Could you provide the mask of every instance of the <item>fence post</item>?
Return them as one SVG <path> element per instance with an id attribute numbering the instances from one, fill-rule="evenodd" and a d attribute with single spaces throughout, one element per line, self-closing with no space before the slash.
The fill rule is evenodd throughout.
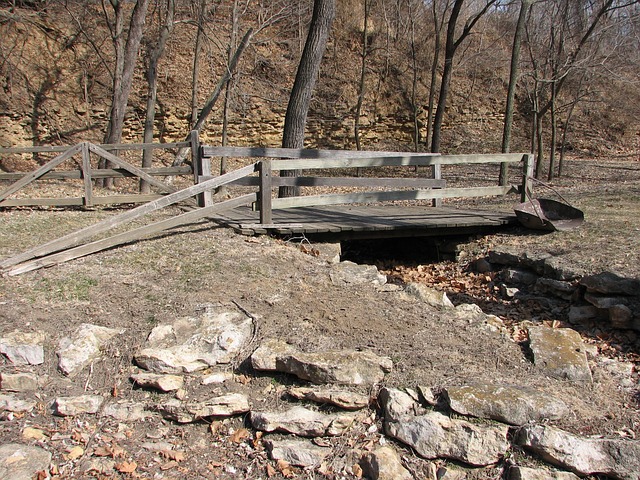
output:
<path id="1" fill-rule="evenodd" d="M 264 159 L 259 162 L 260 188 L 259 195 L 260 217 L 260 224 L 273 224 L 272 217 L 272 178 L 271 159 Z"/>
<path id="2" fill-rule="evenodd" d="M 93 190 L 90 157 L 89 143 L 84 141 L 81 145 L 82 161 L 82 175 L 84 186 L 84 206 L 88 207 L 93 206 Z"/>
<path id="3" fill-rule="evenodd" d="M 520 201 L 523 203 L 534 197 L 533 196 L 532 185 L 532 179 L 534 174 L 535 158 L 534 154 L 523 154 L 523 174 L 521 188 L 521 194 Z"/>
<path id="4" fill-rule="evenodd" d="M 209 157 L 203 157 L 201 153 L 198 130 L 193 130 L 190 135 L 191 149 L 194 180 L 194 184 L 199 184 L 199 176 L 211 176 L 210 161 Z M 196 196 L 198 206 L 202 207 L 206 207 L 213 204 L 212 193 L 211 191 L 205 191 Z"/>
<path id="5" fill-rule="evenodd" d="M 441 170 L 442 165 L 438 163 L 439 164 L 433 164 L 432 167 L 432 179 L 436 179 L 438 180 L 442 179 L 442 175 Z M 432 206 L 435 207 L 441 207 L 442 205 L 443 200 L 441 198 L 437 198 L 432 200 Z"/>

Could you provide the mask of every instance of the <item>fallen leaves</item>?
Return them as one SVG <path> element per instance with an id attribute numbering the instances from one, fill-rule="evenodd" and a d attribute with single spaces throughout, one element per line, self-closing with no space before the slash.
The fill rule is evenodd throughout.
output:
<path id="1" fill-rule="evenodd" d="M 138 466 L 136 462 L 134 461 L 129 462 L 125 461 L 115 464 L 115 468 L 118 472 L 123 473 L 131 473 L 135 472 Z"/>

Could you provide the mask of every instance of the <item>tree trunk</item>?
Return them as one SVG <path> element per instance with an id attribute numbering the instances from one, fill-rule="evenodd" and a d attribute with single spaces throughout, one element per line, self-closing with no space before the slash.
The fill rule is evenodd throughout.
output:
<path id="1" fill-rule="evenodd" d="M 368 26 L 370 6 L 370 0 L 364 0 L 364 23 L 362 36 L 361 71 L 358 92 L 358 98 L 356 108 L 354 123 L 354 138 L 357 150 L 361 150 L 361 145 L 359 132 L 361 111 L 364 98 L 365 89 L 366 69 L 368 46 Z"/>
<path id="2" fill-rule="evenodd" d="M 163 54 L 165 49 L 166 43 L 173 29 L 174 24 L 175 0 L 167 0 L 165 21 L 162 27 L 155 47 L 149 57 L 149 63 L 147 72 L 148 90 L 146 109 L 147 108 L 144 127 L 144 143 L 152 143 L 153 141 L 156 103 L 157 99 L 157 69 L 159 61 Z M 143 150 L 142 165 L 143 168 L 152 167 L 152 161 L 153 151 L 148 149 Z M 146 181 L 140 180 L 140 192 L 146 194 L 150 192 L 150 185 Z"/>
<path id="3" fill-rule="evenodd" d="M 437 74 L 441 45 L 441 35 L 444 22 L 438 20 L 437 2 L 434 0 L 432 2 L 432 10 L 434 18 L 434 27 L 435 31 L 434 44 L 434 50 L 431 68 L 430 90 L 428 104 L 426 142 L 428 143 L 432 137 L 433 119 L 433 113 L 436 94 Z"/>
<path id="4" fill-rule="evenodd" d="M 123 44 L 123 16 L 121 0 L 110 0 L 116 14 L 116 22 L 113 34 L 113 39 L 116 50 L 116 68 L 114 74 L 114 78 L 110 116 L 104 143 L 109 144 L 121 143 L 124 120 L 138 55 L 144 27 L 149 0 L 137 0 L 132 12 L 126 44 Z M 108 188 L 113 185 L 113 179 L 107 178 L 102 185 Z M 102 168 L 109 167 L 106 163 Z"/>
<path id="5" fill-rule="evenodd" d="M 519 74 L 519 62 L 522 39 L 525 27 L 527 15 L 531 4 L 531 0 L 521 0 L 520 9 L 513 42 L 512 48 L 510 68 L 510 73 L 505 111 L 502 144 L 502 152 L 507 154 L 510 150 L 510 144 L 512 128 L 515 93 Z M 499 185 L 506 186 L 508 179 L 508 163 L 502 163 L 500 168 Z"/>
<path id="6" fill-rule="evenodd" d="M 551 118 L 551 129 L 550 152 L 549 169 L 548 173 L 547 180 L 550 181 L 554 178 L 556 165 L 556 158 L 555 154 L 557 137 L 556 107 L 556 82 L 553 82 L 551 86 L 551 95 L 552 95 L 550 112 Z"/>
<path id="7" fill-rule="evenodd" d="M 456 0 L 448 22 L 445 47 L 445 55 L 444 64 L 437 107 L 433 125 L 431 152 L 436 153 L 440 152 L 441 134 L 441 130 L 443 122 L 445 109 L 452 75 L 453 63 L 456 48 L 455 33 L 456 26 L 460 11 L 463 4 L 464 0 Z"/>
<path id="8" fill-rule="evenodd" d="M 192 76 L 191 109 L 190 126 L 193 129 L 198 117 L 198 79 L 202 46 L 204 35 L 204 23 L 206 7 L 206 0 L 201 0 L 199 10 L 197 21 L 197 28 L 196 39 L 194 48 L 194 52 Z"/>
<path id="9" fill-rule="evenodd" d="M 283 148 L 303 148 L 305 126 L 311 98 L 335 13 L 335 0 L 315 0 L 311 23 L 291 93 L 285 117 L 282 145 Z M 280 187 L 278 196 L 283 197 L 299 195 L 299 187 Z M 280 176 L 298 176 L 299 172 L 295 170 L 280 171 Z"/>

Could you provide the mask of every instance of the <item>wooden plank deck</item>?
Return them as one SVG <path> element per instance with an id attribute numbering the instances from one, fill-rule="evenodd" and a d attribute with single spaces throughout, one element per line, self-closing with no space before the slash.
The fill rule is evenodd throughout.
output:
<path id="1" fill-rule="evenodd" d="M 318 207 L 305 207 L 273 210 L 273 224 L 263 225 L 259 223 L 259 212 L 243 207 L 228 211 L 218 217 L 221 223 L 245 235 L 273 234 L 280 235 L 301 235 L 319 237 L 337 237 L 341 239 L 402 237 L 465 234 L 508 226 L 517 223 L 515 215 L 510 213 L 476 210 L 468 210 L 446 207 L 379 205 L 335 205 Z"/>

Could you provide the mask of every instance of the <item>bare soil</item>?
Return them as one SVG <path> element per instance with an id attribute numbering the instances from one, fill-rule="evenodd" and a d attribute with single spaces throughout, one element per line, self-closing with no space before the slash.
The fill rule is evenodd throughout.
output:
<path id="1" fill-rule="evenodd" d="M 365 349 L 392 358 L 396 367 L 383 382 L 390 387 L 441 387 L 483 381 L 536 386 L 565 400 L 574 415 L 557 423 L 561 428 L 587 435 L 640 436 L 640 388 L 622 389 L 617 376 L 595 367 L 593 384 L 578 384 L 548 378 L 528 360 L 522 346 L 509 335 L 496 333 L 406 296 L 396 289 L 367 286 L 339 287 L 331 283 L 326 255 L 309 255 L 306 241 L 243 237 L 211 223 L 202 223 L 47 269 L 0 279 L 0 335 L 15 330 L 47 332 L 45 364 L 32 370 L 49 380 L 37 395 L 39 406 L 33 414 L 13 417 L 0 422 L 0 438 L 19 441 L 26 426 L 42 429 L 48 436 L 38 443 L 53 453 L 61 478 L 84 478 L 81 461 L 95 457 L 97 447 L 121 448 L 112 455 L 118 464 L 136 462 L 134 473 L 109 472 L 110 478 L 266 478 L 268 461 L 258 434 L 249 431 L 248 439 L 236 433 L 245 426 L 242 418 L 180 426 L 157 418 L 130 424 L 90 416 L 74 419 L 51 416 L 49 404 L 56 396 L 94 393 L 108 396 L 113 401 L 132 399 L 148 405 L 159 401 L 161 395 L 132 387 L 128 376 L 136 370 L 131 359 L 154 326 L 177 317 L 194 315 L 203 305 L 218 304 L 252 313 L 259 323 L 255 346 L 265 338 L 278 337 L 304 350 Z M 519 228 L 469 240 L 455 266 L 441 267 L 442 276 L 420 275 L 416 263 L 395 261 L 384 265 L 397 285 L 408 279 L 430 282 L 455 297 L 462 283 L 470 284 L 465 300 L 478 302 L 488 314 L 493 308 L 508 325 L 514 326 L 528 315 L 520 305 L 512 308 L 468 272 L 467 265 L 497 245 L 513 245 L 525 251 L 547 251 L 562 257 L 571 267 L 589 274 L 612 270 L 626 277 L 638 277 L 640 260 L 640 162 L 634 158 L 574 159 L 567 164 L 567 175 L 553 182 L 554 188 L 586 214 L 585 225 L 574 231 L 537 234 Z M 52 209 L 5 209 L 0 211 L 0 258 L 5 258 L 119 212 L 106 209 L 84 210 Z M 71 333 L 81 322 L 126 329 L 104 352 L 104 359 L 70 380 L 56 370 L 55 352 L 60 338 Z M 219 386 L 201 387 L 196 376 L 187 378 L 187 398 L 202 401 L 217 392 L 240 391 L 248 393 L 255 409 L 284 408 L 283 388 L 294 381 L 288 377 L 256 374 L 241 360 L 226 369 L 237 374 L 236 381 Z M 326 440 L 336 451 L 325 474 L 292 469 L 299 478 L 356 478 L 351 468 L 364 450 L 380 441 L 380 432 L 365 426 L 344 438 Z M 636 361 L 640 348 L 635 332 L 608 332 L 603 328 L 583 332 L 586 341 L 598 346 L 603 355 Z M 144 441 L 166 441 L 184 457 L 177 460 L 143 448 Z M 509 209 L 514 199 L 474 202 L 481 208 Z M 417 473 L 425 464 L 407 449 L 403 452 Z M 565 321 L 532 310 L 530 321 Z M 85 454 L 77 460 L 68 455 L 73 446 L 81 446 Z M 4 359 L 0 359 L 0 372 L 17 371 Z M 616 348 L 616 335 L 625 335 L 624 347 Z M 512 455 L 534 463 L 517 450 Z M 277 478 L 292 472 L 269 472 Z"/>

